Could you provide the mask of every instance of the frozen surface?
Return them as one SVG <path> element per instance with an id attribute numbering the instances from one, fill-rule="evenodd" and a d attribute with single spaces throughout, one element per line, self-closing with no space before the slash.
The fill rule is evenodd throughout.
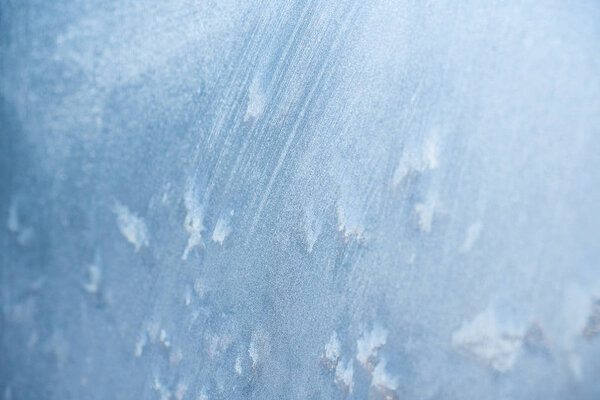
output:
<path id="1" fill-rule="evenodd" d="M 516 399 L 600 399 L 600 3 L 596 1 L 316 1 L 0 0 L 0 395 L 7 399 Z"/>

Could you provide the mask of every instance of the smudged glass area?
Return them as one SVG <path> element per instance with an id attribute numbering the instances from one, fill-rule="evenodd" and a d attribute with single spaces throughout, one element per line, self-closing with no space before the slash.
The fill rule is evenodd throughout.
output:
<path id="1" fill-rule="evenodd" d="M 0 397 L 14 399 L 599 399 L 600 393 L 600 3 L 586 0 L 526 2 L 302 1 L 0 0 Z"/>

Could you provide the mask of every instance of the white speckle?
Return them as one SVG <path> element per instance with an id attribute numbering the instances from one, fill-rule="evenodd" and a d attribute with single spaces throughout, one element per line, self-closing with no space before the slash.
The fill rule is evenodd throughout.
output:
<path id="1" fill-rule="evenodd" d="M 234 368 L 236 373 L 241 376 L 243 371 L 242 368 L 242 361 L 240 356 L 239 355 L 236 359 Z"/>
<path id="2" fill-rule="evenodd" d="M 464 354 L 470 356 L 487 365 L 498 372 L 506 372 L 512 368 L 516 360 L 518 353 L 522 346 L 523 338 L 523 334 L 515 329 L 507 326 L 501 326 L 497 320 L 496 314 L 492 308 L 488 308 L 483 312 L 477 315 L 471 322 L 463 324 L 452 336 L 452 345 Z"/>
<path id="3" fill-rule="evenodd" d="M 206 229 L 203 224 L 204 210 L 198 199 L 198 193 L 189 182 L 184 197 L 184 201 L 187 212 L 184 222 L 185 228 L 189 235 L 187 246 L 182 255 L 182 260 L 186 260 L 191 250 L 196 247 L 203 248 L 204 246 L 201 233 Z"/>
<path id="4" fill-rule="evenodd" d="M 134 353 L 136 357 L 141 357 L 143 353 L 143 350 L 145 346 L 147 341 L 147 337 L 145 333 L 142 333 L 142 334 L 138 340 L 135 345 L 135 351 Z"/>
<path id="5" fill-rule="evenodd" d="M 159 338 L 164 347 L 169 348 L 171 345 L 170 341 L 167 338 L 167 334 L 165 330 L 163 329 L 161 329 Z"/>
<path id="6" fill-rule="evenodd" d="M 349 360 L 346 364 L 342 361 L 339 361 L 336 367 L 334 381 L 337 385 L 352 393 L 354 384 L 353 379 L 353 360 Z"/>
<path id="7" fill-rule="evenodd" d="M 320 235 L 322 230 L 323 220 L 320 215 L 315 215 L 314 205 L 311 203 L 306 209 L 304 214 L 307 244 L 307 251 L 311 253 L 315 243 Z"/>
<path id="8" fill-rule="evenodd" d="M 251 341 L 249 347 L 248 352 L 252 360 L 252 364 L 253 370 L 256 370 L 257 368 L 264 360 L 270 353 L 270 346 L 269 339 L 267 335 L 261 331 L 255 331 L 252 335 Z"/>
<path id="9" fill-rule="evenodd" d="M 100 268 L 96 265 L 90 265 L 88 268 L 90 282 L 83 284 L 83 288 L 90 294 L 95 294 L 98 292 L 101 281 L 101 272 Z"/>
<path id="10" fill-rule="evenodd" d="M 338 230 L 343 236 L 346 243 L 350 242 L 350 239 L 355 238 L 358 243 L 364 242 L 364 229 L 361 225 L 356 218 L 351 218 L 349 214 L 345 213 L 344 209 L 340 206 L 337 207 L 338 221 Z"/>
<path id="11" fill-rule="evenodd" d="M 13 198 L 10 205 L 7 224 L 7 228 L 12 232 L 17 232 L 19 229 L 19 223 L 18 208 L 17 199 Z"/>
<path id="12" fill-rule="evenodd" d="M 130 211 L 127 207 L 117 202 L 112 211 L 117 215 L 117 221 L 118 227 L 123 236 L 135 247 L 135 251 L 138 252 L 142 246 L 148 246 L 149 244 L 147 228 L 143 219 Z"/>
<path id="13" fill-rule="evenodd" d="M 213 358 L 217 356 L 222 353 L 226 352 L 233 340 L 230 336 L 226 334 L 222 334 L 221 336 L 217 335 L 212 335 L 210 344 L 208 350 L 210 357 Z"/>
<path id="14" fill-rule="evenodd" d="M 222 245 L 226 237 L 229 235 L 230 231 L 229 221 L 223 218 L 219 218 L 214 229 L 212 236 L 212 240 L 221 244 Z"/>
<path id="15" fill-rule="evenodd" d="M 190 305 L 191 303 L 191 293 L 189 289 L 186 289 L 184 302 L 186 307 Z"/>
<path id="16" fill-rule="evenodd" d="M 577 381 L 581 381 L 583 375 L 582 366 L 582 362 L 581 358 L 578 354 L 571 352 L 568 356 L 568 364 L 570 369 L 573 376 Z"/>
<path id="17" fill-rule="evenodd" d="M 386 370 L 386 363 L 385 359 L 381 359 L 375 367 L 372 373 L 372 378 L 371 385 L 378 387 L 382 389 L 392 390 L 393 391 L 397 389 L 398 385 L 398 379 L 389 375 Z"/>
<path id="18" fill-rule="evenodd" d="M 416 254 L 414 253 L 412 253 L 408 261 L 409 264 L 413 264 L 415 260 L 416 256 Z"/>
<path id="19" fill-rule="evenodd" d="M 482 229 L 483 225 L 479 220 L 468 227 L 465 239 L 459 250 L 462 253 L 466 253 L 470 251 L 473 245 L 478 238 Z"/>
<path id="20" fill-rule="evenodd" d="M 439 139 L 437 134 L 433 134 L 429 136 L 424 145 L 423 152 L 423 159 L 426 169 L 435 169 L 439 164 Z"/>
<path id="21" fill-rule="evenodd" d="M 370 332 L 364 332 L 357 342 L 357 352 L 356 359 L 368 368 L 372 362 L 373 359 L 377 357 L 378 349 L 386 343 L 387 339 L 388 331 L 376 325 Z"/>
<path id="22" fill-rule="evenodd" d="M 160 328 L 159 324 L 156 322 L 148 322 L 146 325 L 146 330 L 151 343 L 155 343 L 157 339 L 159 334 Z"/>
<path id="23" fill-rule="evenodd" d="M 266 101 L 266 98 L 261 88 L 260 82 L 258 78 L 259 77 L 255 77 L 252 82 L 249 88 L 248 97 L 248 104 L 246 112 L 244 117 L 244 121 L 247 121 L 251 119 L 256 119 L 260 117 L 263 113 Z"/>
<path id="24" fill-rule="evenodd" d="M 209 398 L 207 394 L 206 393 L 205 389 L 202 389 L 202 390 L 198 397 L 198 400 L 209 400 Z"/>
<path id="25" fill-rule="evenodd" d="M 327 365 L 330 370 L 334 368 L 341 354 L 341 345 L 336 334 L 335 330 L 331 335 L 329 342 L 325 345 L 324 354 L 324 360 L 326 361 Z"/>
<path id="26" fill-rule="evenodd" d="M 419 173 L 437 168 L 439 164 L 439 139 L 437 134 L 432 134 L 425 142 L 421 151 L 416 151 L 408 149 L 404 152 L 396 169 L 392 179 L 394 185 L 398 185 L 403 181 L 405 177 L 414 172 Z"/>
<path id="27" fill-rule="evenodd" d="M 174 396 L 176 400 L 183 400 L 188 389 L 188 386 L 185 384 L 181 382 L 180 381 L 177 385 L 176 390 L 175 388 Z"/>
<path id="28" fill-rule="evenodd" d="M 4 391 L 4 400 L 12 400 L 12 391 L 10 385 L 7 385 Z"/>
<path id="29" fill-rule="evenodd" d="M 181 361 L 183 357 L 182 351 L 179 349 L 173 349 L 170 351 L 169 358 L 169 362 L 172 368 L 178 366 Z"/>
<path id="30" fill-rule="evenodd" d="M 206 287 L 205 283 L 201 280 L 195 280 L 193 288 L 194 288 L 194 292 L 198 295 L 198 297 L 202 299 L 205 296 L 206 292 Z"/>
<path id="31" fill-rule="evenodd" d="M 415 206 L 415 210 L 418 215 L 418 223 L 421 231 L 426 232 L 430 232 L 432 226 L 434 213 L 441 207 L 437 200 L 429 200 L 425 203 L 420 203 Z"/>

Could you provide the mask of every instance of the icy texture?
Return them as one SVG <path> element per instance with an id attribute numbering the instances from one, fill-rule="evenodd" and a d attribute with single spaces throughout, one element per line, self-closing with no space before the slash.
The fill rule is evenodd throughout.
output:
<path id="1" fill-rule="evenodd" d="M 7 399 L 484 399 L 599 399 L 600 395 L 600 7 L 599 1 L 327 1 L 0 0 L 0 395 Z"/>

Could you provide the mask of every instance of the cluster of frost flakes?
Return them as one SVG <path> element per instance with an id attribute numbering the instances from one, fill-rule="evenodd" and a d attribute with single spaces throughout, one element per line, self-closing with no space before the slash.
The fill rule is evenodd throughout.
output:
<path id="1" fill-rule="evenodd" d="M 21 226 L 21 223 L 19 219 L 19 211 L 18 206 L 19 200 L 16 195 L 12 200 L 9 209 L 9 213 L 7 223 L 7 227 L 10 232 L 17 234 L 17 243 L 22 246 L 25 247 L 29 246 L 34 241 L 35 235 L 34 229 L 30 227 Z"/>
<path id="2" fill-rule="evenodd" d="M 420 230 L 426 233 L 432 232 L 431 231 L 433 220 L 435 214 L 443 211 L 443 206 L 440 201 L 435 198 L 429 198 L 426 202 L 417 204 L 415 206 L 415 211 L 418 216 L 418 223 Z"/>
<path id="3" fill-rule="evenodd" d="M 489 308 L 476 316 L 471 322 L 465 323 L 456 331 L 452 334 L 452 345 L 462 353 L 483 363 L 498 372 L 506 372 L 512 369 L 523 343 L 523 334 L 518 330 L 507 326 L 503 326 L 498 322 L 495 311 L 491 308 Z"/>
<path id="4" fill-rule="evenodd" d="M 313 204 L 305 209 L 304 218 L 305 227 L 306 231 L 307 249 L 308 253 L 312 253 L 313 248 L 317 240 L 321 233 L 323 224 L 323 219 L 316 215 Z"/>
<path id="5" fill-rule="evenodd" d="M 266 102 L 266 97 L 261 87 L 260 81 L 258 77 L 255 77 L 252 81 L 249 88 L 248 95 L 248 103 L 246 112 L 244 116 L 244 121 L 248 121 L 252 119 L 258 119 L 262 114 L 264 110 Z"/>
<path id="6" fill-rule="evenodd" d="M 352 359 L 347 362 L 340 360 L 336 365 L 334 381 L 337 385 L 350 393 L 352 393 L 354 385 L 353 374 L 354 374 L 353 363 Z"/>
<path id="7" fill-rule="evenodd" d="M 248 349 L 248 353 L 252 361 L 252 366 L 254 372 L 264 361 L 269 354 L 271 349 L 268 335 L 261 330 L 256 330 L 252 335 L 250 344 Z"/>
<path id="8" fill-rule="evenodd" d="M 385 395 L 392 393 L 398 388 L 398 379 L 390 375 L 386 369 L 387 362 L 384 358 L 379 356 L 379 351 L 387 342 L 388 331 L 376 324 L 371 331 L 364 330 L 361 336 L 357 341 L 357 351 L 356 358 L 371 375 L 371 386 L 376 388 Z"/>
<path id="9" fill-rule="evenodd" d="M 381 389 L 395 391 L 398 387 L 398 379 L 388 374 L 386 367 L 387 364 L 386 360 L 382 358 L 377 364 L 373 370 L 372 375 L 372 379 L 371 384 Z"/>
<path id="10" fill-rule="evenodd" d="M 91 294 L 95 294 L 98 293 L 101 282 L 102 276 L 101 271 L 99 266 L 95 265 L 91 265 L 88 267 L 89 275 L 89 282 L 84 283 L 83 286 L 84 290 Z"/>
<path id="11" fill-rule="evenodd" d="M 235 361 L 235 363 L 234 368 L 236 373 L 241 376 L 243 372 L 242 365 L 242 358 L 239 356 L 238 356 Z"/>
<path id="12" fill-rule="evenodd" d="M 334 331 L 331 336 L 329 342 L 325 345 L 323 358 L 326 363 L 328 368 L 331 370 L 334 368 L 341 354 L 341 345 L 338 339 L 336 331 Z"/>
<path id="13" fill-rule="evenodd" d="M 222 245 L 229 234 L 231 230 L 229 217 L 222 217 L 217 220 L 212 236 L 213 241 Z M 233 215 L 233 210 L 230 214 Z"/>
<path id="14" fill-rule="evenodd" d="M 128 207 L 116 201 L 112 211 L 116 214 L 118 227 L 123 236 L 134 246 L 136 253 L 144 246 L 148 246 L 149 244 L 148 233 L 146 225 L 143 219 L 130 211 Z"/>
<path id="15" fill-rule="evenodd" d="M 400 184 L 406 177 L 412 173 L 421 173 L 425 171 L 435 169 L 439 164 L 439 152 L 440 154 L 439 137 L 435 133 L 428 137 L 420 151 L 412 151 L 408 150 L 404 152 L 396 169 L 393 176 L 393 184 L 396 185 Z"/>
<path id="16" fill-rule="evenodd" d="M 483 225 L 481 221 L 477 221 L 470 225 L 467 230 L 465 238 L 463 243 L 459 249 L 460 253 L 465 253 L 469 252 L 478 238 L 481 232 Z"/>
<path id="17" fill-rule="evenodd" d="M 169 358 L 169 363 L 171 367 L 177 367 L 183 358 L 183 354 L 181 350 L 177 348 L 178 349 L 173 349 L 170 351 Z"/>
<path id="18" fill-rule="evenodd" d="M 387 341 L 388 331 L 376 325 L 371 331 L 365 331 L 361 337 L 357 340 L 357 353 L 356 358 L 365 367 L 370 369 L 372 363 L 377 357 L 379 348 L 383 346 Z"/>
<path id="19" fill-rule="evenodd" d="M 338 223 L 338 230 L 342 235 L 346 244 L 353 238 L 360 243 L 364 242 L 364 229 L 358 220 L 358 218 L 353 218 L 343 207 L 338 205 L 337 209 Z"/>
<path id="20" fill-rule="evenodd" d="M 353 365 L 353 360 L 345 361 L 340 359 L 341 355 L 341 344 L 335 331 L 331 335 L 328 343 L 324 346 L 324 350 L 322 358 L 326 366 L 331 372 L 335 367 L 334 379 L 334 383 L 343 390 L 351 394 L 352 392 L 354 384 L 353 377 L 354 372 Z"/>
<path id="21" fill-rule="evenodd" d="M 187 245 L 182 255 L 182 260 L 186 260 L 191 250 L 196 247 L 203 248 L 204 246 L 202 239 L 202 233 L 205 229 L 203 222 L 204 218 L 204 210 L 203 206 L 198 199 L 198 194 L 194 187 L 189 182 L 184 195 L 184 202 L 187 213 L 184 222 L 184 226 L 189 236 Z"/>

